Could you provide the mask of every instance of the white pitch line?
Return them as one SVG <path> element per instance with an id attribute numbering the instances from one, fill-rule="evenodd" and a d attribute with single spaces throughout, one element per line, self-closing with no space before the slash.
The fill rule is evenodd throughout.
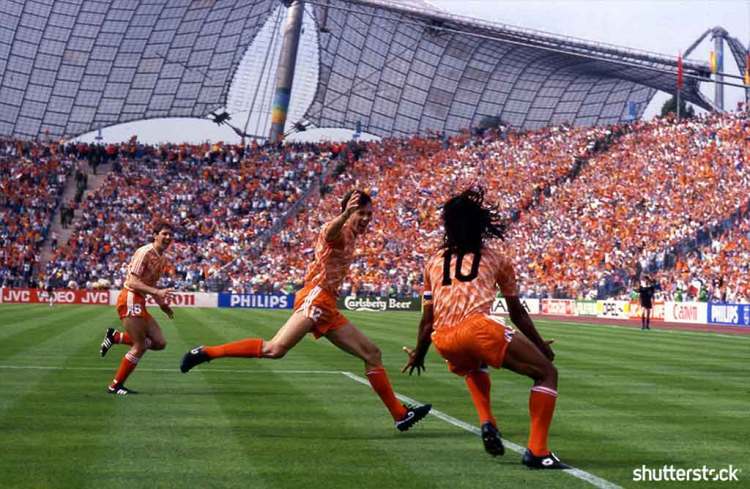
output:
<path id="1" fill-rule="evenodd" d="M 339 375 L 343 372 L 336 370 L 262 370 L 211 368 L 203 370 L 203 372 L 243 373 L 244 374 L 265 374 L 269 373 L 274 374 L 332 374 Z M 87 367 L 69 366 L 61 367 L 53 366 L 11 365 L 4 365 L 0 364 L 0 369 L 35 370 L 69 370 L 112 371 L 115 367 Z M 152 368 L 142 367 L 137 369 L 139 372 L 179 372 L 179 368 Z"/>
<path id="2" fill-rule="evenodd" d="M 577 468 L 570 468 L 562 471 L 568 474 L 589 483 L 594 486 L 601 489 L 622 489 L 620 486 L 582 470 Z M 475 426 L 453 417 L 433 408 L 430 412 L 430 414 L 448 423 L 478 436 L 481 436 L 481 430 Z M 511 442 L 503 437 L 503 444 L 508 448 L 516 453 L 523 454 L 526 448 Z M 343 371 L 340 373 L 361 384 L 370 386 L 369 380 L 347 371 Z M 396 397 L 400 400 L 409 404 L 418 405 L 423 404 L 418 401 L 403 395 L 395 393 Z"/>
<path id="3" fill-rule="evenodd" d="M 259 370 L 210 368 L 204 372 L 222 372 L 227 373 L 260 374 L 304 374 L 343 375 L 363 385 L 370 386 L 369 380 L 347 371 L 327 370 Z M 620 486 L 577 468 L 572 468 L 563 471 L 577 478 L 587 482 L 601 489 L 622 489 Z M 87 367 L 65 366 L 61 367 L 51 366 L 21 365 L 0 365 L 0 369 L 27 370 L 86 370 L 90 371 L 99 370 L 111 371 L 112 367 Z M 433 408 L 430 414 L 454 426 L 458 427 L 478 436 L 481 435 L 481 431 L 476 427 Z M 522 454 L 525 448 L 503 438 L 504 445 L 513 451 Z M 164 372 L 177 372 L 178 368 L 139 368 L 138 371 Z M 395 393 L 396 397 L 400 400 L 407 403 L 417 405 L 421 403 L 407 396 Z"/>

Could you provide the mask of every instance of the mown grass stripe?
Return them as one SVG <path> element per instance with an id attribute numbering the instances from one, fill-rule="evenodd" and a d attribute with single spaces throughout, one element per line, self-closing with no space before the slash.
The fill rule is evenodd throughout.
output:
<path id="1" fill-rule="evenodd" d="M 576 468 L 572 468 L 564 472 L 591 484 L 596 487 L 602 489 L 620 489 L 620 486 L 600 478 L 592 474 Z M 433 408 L 430 414 L 452 425 L 474 434 L 481 437 L 481 430 L 476 427 Z M 526 448 L 504 438 L 504 445 L 511 450 L 519 454 L 523 454 Z M 342 372 L 345 376 L 361 384 L 369 385 L 368 380 L 349 372 Z M 402 401 L 414 405 L 419 405 L 424 403 L 398 393 L 396 393 L 397 398 Z"/>
<path id="2" fill-rule="evenodd" d="M 109 426 L 107 421 L 113 412 L 107 404 L 98 402 L 105 397 L 104 384 L 89 375 L 65 368 L 83 356 L 95 354 L 96 338 L 81 342 L 85 325 L 80 322 L 72 322 L 75 326 L 67 330 L 68 334 L 53 341 L 58 355 L 59 368 L 36 373 L 4 371 L 2 385 L 3 399 L 0 403 L 0 430 L 3 434 L 2 443 L 4 456 L 0 458 L 0 472 L 4 474 L 3 485 L 23 487 L 84 487 L 85 481 L 84 468 L 91 458 L 90 453 L 103 451 L 107 443 Z M 25 352 L 30 358 L 34 358 L 36 351 L 32 349 Z M 48 345 L 49 341 L 38 344 L 37 351 Z M 29 469 L 18 471 L 19 467 Z"/>
<path id="3" fill-rule="evenodd" d="M 2 469 L 4 487 L 46 487 L 65 480 L 67 467 L 79 467 L 80 475 L 71 475 L 69 487 L 172 487 L 189 482 L 197 487 L 373 487 L 413 486 L 413 479 L 435 489 L 543 487 L 567 489 L 591 485 L 563 474 L 536 473 L 522 468 L 515 453 L 494 459 L 483 453 L 481 441 L 432 416 L 404 436 L 396 432 L 376 395 L 337 373 L 306 373 L 350 371 L 360 376 L 361 363 L 323 340 L 304 339 L 283 361 L 230 359 L 200 367 L 186 376 L 178 372 L 180 358 L 187 349 L 203 342 L 223 342 L 252 336 L 270 338 L 289 316 L 290 311 L 210 310 L 178 309 L 175 321 L 166 320 L 158 310 L 151 311 L 163 327 L 169 345 L 164 352 L 148 352 L 128 383 L 143 393 L 129 399 L 115 399 L 102 392 L 127 348 L 117 345 L 104 360 L 96 352 L 105 327 L 112 323 L 112 308 L 24 306 L 28 313 L 15 315 L 22 308 L 0 305 L 0 336 L 35 330 L 48 316 L 71 315 L 4 346 L 5 359 L 0 360 L 0 406 L 0 424 L 31 434 L 32 441 L 43 444 L 46 435 L 56 442 L 36 484 L 22 483 L 35 468 L 18 460 L 32 451 L 30 442 Z M 747 340 L 709 333 L 655 334 L 622 327 L 604 327 L 538 322 L 542 335 L 556 338 L 557 365 L 560 373 L 560 395 L 550 438 L 551 448 L 577 467 L 625 487 L 632 487 L 632 470 L 642 465 L 723 466 L 730 463 L 749 474 L 744 445 L 750 434 L 746 418 Z M 427 375 L 410 377 L 397 372 L 406 359 L 400 347 L 415 343 L 418 313 L 345 314 L 379 346 L 396 392 L 437 404 L 441 411 L 474 425 L 476 414 L 462 379 L 449 373 L 434 350 L 427 357 Z M 492 404 L 505 436 L 520 442 L 527 436 L 529 379 L 507 372 L 492 373 Z M 2 314 L 10 310 L 23 326 L 4 325 Z M 99 419 L 118 424 L 109 431 L 100 431 Z M 67 453 L 59 448 L 65 441 L 82 446 Z M 14 448 L 0 436 L 0 454 Z M 85 439 L 90 426 L 94 437 Z"/>
<path id="4" fill-rule="evenodd" d="M 264 469 L 272 459 L 282 456 L 287 451 L 295 451 L 309 443 L 296 432 L 295 425 L 300 421 L 284 416 L 278 417 L 278 402 L 286 402 L 304 406 L 304 413 L 297 413 L 305 420 L 315 420 L 315 425 L 307 426 L 313 440 L 322 445 L 322 451 L 327 452 L 325 445 L 331 443 L 331 436 L 339 437 L 342 429 L 341 408 L 336 401 L 333 392 L 338 389 L 327 380 L 322 384 L 314 378 L 300 379 L 279 374 L 271 365 L 279 363 L 266 360 L 244 360 L 250 362 L 266 375 L 253 377 L 252 384 L 235 385 L 236 392 L 228 392 L 227 387 L 232 387 L 216 380 L 210 373 L 213 365 L 200 366 L 188 375 L 200 375 L 214 397 L 221 399 L 220 408 L 231 424 L 233 434 L 248 432 L 253 436 L 240 436 L 236 439 L 259 472 L 252 483 L 266 487 L 289 487 L 290 481 L 296 481 L 303 485 L 315 460 L 298 459 L 291 461 L 284 474 L 285 483 L 279 483 L 275 473 Z M 425 482 L 413 483 L 421 479 L 401 465 L 398 458 L 373 446 L 362 447 L 362 442 L 356 441 L 360 446 L 361 456 L 368 456 L 380 464 L 386 464 L 390 468 L 389 479 L 403 482 L 410 481 L 415 487 L 427 489 L 431 486 Z M 232 331 L 217 332 L 224 320 L 212 316 L 210 326 L 207 318 L 195 314 L 195 320 L 202 325 L 201 336 L 209 340 L 219 342 L 226 341 L 221 336 Z M 343 471 L 328 475 L 328 483 L 338 487 L 355 483 L 356 477 L 348 471 Z M 242 401 L 243 391 L 249 402 L 260 397 L 260 401 L 247 405 Z M 259 440 L 267 439 L 262 452 L 259 452 Z M 252 413 L 261 419 L 255 420 L 242 415 Z M 278 440 L 274 439 L 288 431 L 289 437 Z M 376 477 L 377 472 L 368 467 L 367 472 Z M 281 432 L 276 432 L 274 421 L 278 421 Z M 353 472 L 362 472 L 359 468 Z"/>

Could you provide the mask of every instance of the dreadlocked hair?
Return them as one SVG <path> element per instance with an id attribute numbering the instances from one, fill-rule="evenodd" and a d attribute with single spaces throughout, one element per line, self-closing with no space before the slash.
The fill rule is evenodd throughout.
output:
<path id="1" fill-rule="evenodd" d="M 447 201 L 442 208 L 442 218 L 445 230 L 442 247 L 448 253 L 480 253 L 484 240 L 496 238 L 504 239 L 505 226 L 495 205 L 484 205 L 485 192 L 482 187 L 468 189 Z"/>

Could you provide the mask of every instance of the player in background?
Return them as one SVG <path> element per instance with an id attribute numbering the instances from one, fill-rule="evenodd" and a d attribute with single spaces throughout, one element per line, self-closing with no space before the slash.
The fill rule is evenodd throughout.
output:
<path id="1" fill-rule="evenodd" d="M 505 368 L 533 379 L 529 402 L 531 423 L 528 444 L 521 462 L 530 468 L 545 469 L 568 469 L 548 448 L 548 435 L 557 396 L 557 371 L 552 362 L 554 354 L 547 341 L 542 339 L 519 300 L 515 275 L 512 265 L 499 248 L 488 242 L 491 238 L 502 238 L 503 229 L 495 209 L 484 205 L 483 189 L 470 189 L 452 198 L 443 206 L 442 215 L 445 231 L 442 249 L 426 262 L 424 277 L 423 313 L 419 328 L 416 349 L 404 348 L 409 358 L 402 372 L 417 370 L 418 375 L 424 368 L 424 359 L 431 343 L 448 363 L 449 370 L 464 378 L 479 416 L 484 449 L 493 456 L 504 455 L 504 446 L 490 404 L 490 379 L 487 367 Z M 523 334 L 507 326 L 501 318 L 489 315 L 498 285 L 505 298 L 511 319 Z"/>
<path id="2" fill-rule="evenodd" d="M 173 240 L 171 224 L 160 221 L 153 225 L 153 242 L 138 249 L 133 256 L 128 266 L 126 279 L 117 301 L 116 309 L 125 331 L 121 332 L 111 328 L 107 329 L 100 351 L 102 357 L 106 355 L 113 344 L 124 344 L 132 346 L 123 358 L 112 382 L 108 387 L 108 392 L 117 395 L 125 395 L 136 392 L 125 387 L 124 383 L 136 367 L 146 350 L 163 350 L 166 346 L 166 341 L 159 325 L 146 309 L 146 296 L 150 295 L 168 317 L 173 319 L 173 311 L 168 304 L 172 291 L 168 289 L 160 289 L 156 286 L 168 262 L 164 254 Z"/>
<path id="3" fill-rule="evenodd" d="M 371 198 L 367 193 L 360 191 L 349 191 L 341 201 L 341 214 L 324 225 L 317 239 L 314 262 L 308 267 L 304 286 L 296 295 L 293 314 L 271 339 L 250 338 L 216 346 L 201 346 L 187 352 L 184 356 L 180 368 L 183 373 L 204 362 L 223 357 L 236 357 L 281 359 L 308 333 L 312 333 L 316 339 L 322 336 L 344 351 L 364 361 L 366 375 L 371 385 L 393 417 L 397 429 L 401 431 L 407 430 L 426 415 L 432 407 L 428 404 L 416 407 L 403 406 L 396 398 L 383 365 L 379 348 L 336 309 L 336 299 L 339 287 L 347 274 L 354 256 L 356 238 L 365 234 L 373 212 Z"/>

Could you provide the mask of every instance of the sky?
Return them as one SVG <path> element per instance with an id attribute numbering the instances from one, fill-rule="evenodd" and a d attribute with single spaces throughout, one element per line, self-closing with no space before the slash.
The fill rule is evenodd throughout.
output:
<path id="1" fill-rule="evenodd" d="M 559 34 L 650 51 L 676 57 L 708 29 L 715 26 L 721 26 L 747 46 L 750 35 L 750 0 L 564 0 L 426 0 L 433 5 L 449 13 Z M 102 130 L 102 135 L 107 142 L 125 140 L 136 133 L 142 142 L 153 143 L 166 141 L 179 142 L 187 140 L 191 142 L 216 141 L 235 142 L 238 138 L 231 130 L 219 127 L 208 121 L 169 119 L 125 124 Z M 744 99 L 743 89 L 726 88 L 725 93 L 725 108 L 734 108 L 737 102 Z M 690 55 L 691 59 L 707 61 L 713 43 L 708 38 Z M 649 118 L 658 113 L 662 105 L 669 95 L 659 92 L 646 111 L 645 117 Z M 325 131 L 314 132 L 330 138 L 347 138 L 351 130 Z M 729 52 L 725 47 L 725 72 L 739 74 Z M 703 91 L 713 100 L 713 84 L 703 83 Z M 93 141 L 94 133 L 80 138 Z M 235 119 L 243 119 L 240 113 Z"/>
<path id="2" fill-rule="evenodd" d="M 677 57 L 678 53 L 683 52 L 710 27 L 721 26 L 747 46 L 750 33 L 750 0 L 576 0 L 558 1 L 544 0 L 506 1 L 502 0 L 427 0 L 440 9 L 468 17 L 480 17 L 486 20 L 629 47 Z M 708 36 L 690 55 L 691 59 L 707 61 L 713 44 Z M 744 99 L 743 89 L 725 88 L 725 108 L 734 108 L 739 100 Z M 668 95 L 659 94 L 644 115 L 648 118 L 659 112 Z M 724 66 L 727 73 L 738 74 L 736 67 L 725 46 Z M 703 90 L 713 99 L 713 84 L 703 83 Z"/>

